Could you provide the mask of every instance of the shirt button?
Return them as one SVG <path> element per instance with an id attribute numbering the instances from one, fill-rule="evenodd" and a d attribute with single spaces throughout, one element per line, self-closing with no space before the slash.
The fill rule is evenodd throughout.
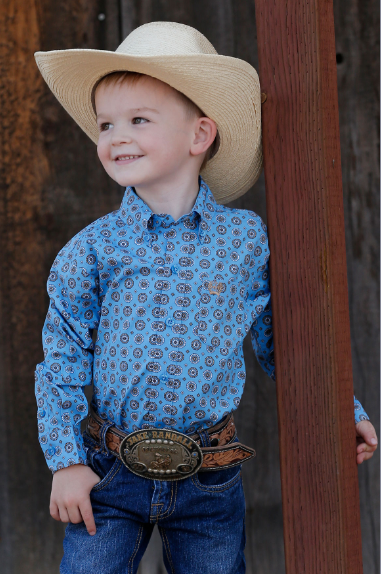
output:
<path id="1" fill-rule="evenodd" d="M 171 271 L 174 273 L 178 273 L 179 269 L 180 268 L 176 265 L 172 265 L 171 267 Z"/>
<path id="2" fill-rule="evenodd" d="M 47 454 L 51 456 L 53 456 L 54 455 L 56 451 L 55 447 L 51 447 L 47 449 Z"/>
<path id="3" fill-rule="evenodd" d="M 174 319 L 173 319 L 169 317 L 169 319 L 168 317 L 165 321 L 166 325 L 171 326 L 175 323 Z"/>
<path id="4" fill-rule="evenodd" d="M 40 416 L 43 417 L 44 417 L 46 413 L 45 410 L 40 410 L 42 411 L 39 411 Z"/>
<path id="5" fill-rule="evenodd" d="M 160 377 L 161 381 L 166 382 L 168 381 L 168 377 L 167 375 L 163 375 Z"/>
<path id="6" fill-rule="evenodd" d="M 151 239 L 151 235 L 149 233 L 145 233 L 144 232 L 143 237 L 145 241 L 149 241 Z"/>

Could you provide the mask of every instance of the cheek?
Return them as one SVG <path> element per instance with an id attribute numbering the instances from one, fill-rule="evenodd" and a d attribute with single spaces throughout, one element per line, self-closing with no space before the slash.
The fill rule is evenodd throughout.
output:
<path id="1" fill-rule="evenodd" d="M 185 155 L 186 155 L 189 150 L 188 147 L 188 143 L 185 139 L 183 135 L 175 132 L 170 134 L 166 134 L 157 139 L 154 144 L 153 149 L 157 158 L 161 161 L 167 163 L 176 162 Z"/>
<path id="2" fill-rule="evenodd" d="M 100 160 L 103 165 L 106 163 L 109 158 L 108 149 L 108 147 L 104 141 L 100 142 L 98 142 L 97 149 L 97 153 Z"/>

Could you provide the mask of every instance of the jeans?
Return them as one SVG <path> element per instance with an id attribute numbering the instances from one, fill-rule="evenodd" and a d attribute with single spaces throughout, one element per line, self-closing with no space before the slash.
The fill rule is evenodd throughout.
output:
<path id="1" fill-rule="evenodd" d="M 96 526 L 96 534 L 90 537 L 83 522 L 77 524 L 69 523 L 65 529 L 64 554 L 60 568 L 60 574 L 132 574 L 137 572 L 138 566 L 147 546 L 155 524 L 157 524 L 162 539 L 164 561 L 168 574 L 243 574 L 245 570 L 244 548 L 246 540 L 245 533 L 245 502 L 241 474 L 241 465 L 228 469 L 217 471 L 201 472 L 180 481 L 161 481 L 148 479 L 135 475 L 115 456 L 95 451 L 93 440 L 85 432 L 84 437 L 89 465 L 102 480 L 93 487 L 90 495 Z"/>

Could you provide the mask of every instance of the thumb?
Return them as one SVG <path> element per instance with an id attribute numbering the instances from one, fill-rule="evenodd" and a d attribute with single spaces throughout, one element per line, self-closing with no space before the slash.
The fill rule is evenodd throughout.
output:
<path id="1" fill-rule="evenodd" d="M 371 423 L 369 423 L 365 425 L 359 425 L 359 429 L 357 429 L 357 433 L 361 436 L 368 445 L 373 446 L 377 445 L 378 442 L 375 430 Z"/>

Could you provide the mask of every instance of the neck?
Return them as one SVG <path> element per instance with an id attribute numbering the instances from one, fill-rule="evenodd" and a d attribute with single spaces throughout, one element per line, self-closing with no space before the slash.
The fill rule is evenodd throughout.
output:
<path id="1" fill-rule="evenodd" d="M 163 213 L 171 215 L 176 222 L 182 215 L 189 213 L 193 207 L 199 191 L 198 175 L 193 174 L 187 178 L 182 177 L 165 182 L 160 181 L 149 185 L 140 185 L 134 186 L 137 195 L 142 198 L 155 214 Z"/>

